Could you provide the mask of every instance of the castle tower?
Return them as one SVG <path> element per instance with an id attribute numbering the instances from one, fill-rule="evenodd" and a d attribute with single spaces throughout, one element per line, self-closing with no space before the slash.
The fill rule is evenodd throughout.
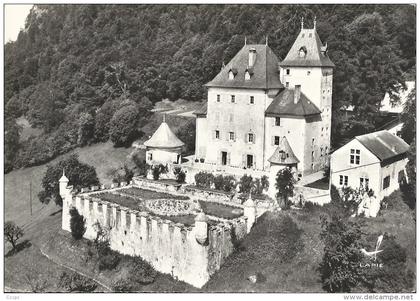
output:
<path id="1" fill-rule="evenodd" d="M 182 155 L 182 151 L 184 144 L 173 132 L 168 125 L 165 120 L 165 114 L 163 117 L 163 121 L 161 124 L 149 140 L 145 141 L 144 144 L 146 147 L 146 159 L 147 163 L 151 165 L 156 164 L 162 164 L 181 163 Z"/>
<path id="2" fill-rule="evenodd" d="M 323 168 L 330 150 L 332 93 L 333 71 L 334 65 L 328 56 L 327 51 L 327 44 L 323 45 L 316 30 L 316 22 L 314 19 L 314 26 L 310 29 L 305 29 L 302 22 L 301 30 L 286 57 L 280 64 L 280 80 L 285 87 L 292 90 L 298 87 L 301 93 L 305 95 L 319 110 L 321 119 L 317 118 L 310 121 L 310 125 L 306 129 L 306 136 L 309 140 L 305 144 L 311 147 L 306 147 L 307 151 L 305 158 L 312 162 L 309 169 L 305 167 L 306 172 L 313 172 Z"/>
<path id="3" fill-rule="evenodd" d="M 59 180 L 59 193 L 63 200 L 64 200 L 68 193 L 67 188 L 69 181 L 69 179 L 65 176 L 65 172 L 63 168 L 63 173 L 61 178 Z"/>

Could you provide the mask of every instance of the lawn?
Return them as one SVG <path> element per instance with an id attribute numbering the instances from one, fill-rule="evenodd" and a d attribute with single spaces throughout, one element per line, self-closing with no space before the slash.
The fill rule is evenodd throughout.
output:
<path id="1" fill-rule="evenodd" d="M 203 201 L 199 201 L 201 207 L 204 213 L 214 216 L 219 217 L 226 219 L 233 219 L 239 217 L 243 215 L 243 210 L 237 207 L 230 206 L 214 202 Z"/>
<path id="2" fill-rule="evenodd" d="M 188 200 L 189 198 L 188 196 L 184 196 L 169 194 L 170 193 L 152 191 L 152 190 L 143 189 L 135 187 L 131 187 L 129 188 L 125 188 L 117 191 L 115 192 L 131 195 L 145 200 L 162 199 L 171 199 L 184 200 Z"/>

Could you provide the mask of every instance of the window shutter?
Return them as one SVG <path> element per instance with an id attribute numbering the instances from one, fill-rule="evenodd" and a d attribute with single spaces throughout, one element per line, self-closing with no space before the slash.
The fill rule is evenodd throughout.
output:
<path id="1" fill-rule="evenodd" d="M 235 143 L 236 139 L 236 133 L 234 131 L 234 138 L 233 140 Z"/>
<path id="2" fill-rule="evenodd" d="M 230 136 L 229 132 L 227 132 L 226 140 L 229 141 L 229 136 Z"/>
<path id="3" fill-rule="evenodd" d="M 272 136 L 271 139 L 271 145 L 274 146 L 275 144 L 275 136 Z"/>
<path id="4" fill-rule="evenodd" d="M 220 164 L 222 163 L 222 159 L 221 161 L 222 158 L 220 150 L 218 153 L 217 159 L 217 163 Z"/>
<path id="5" fill-rule="evenodd" d="M 256 142 L 256 136 L 257 135 L 253 134 L 253 144 L 257 143 Z"/>
<path id="6" fill-rule="evenodd" d="M 243 154 L 242 157 L 242 161 L 243 167 L 246 167 L 246 154 Z"/>
<path id="7" fill-rule="evenodd" d="M 231 155 L 229 151 L 227 154 L 227 165 L 231 165 L 230 164 Z"/>
<path id="8" fill-rule="evenodd" d="M 253 155 L 253 167 L 256 168 L 256 157 L 257 156 Z"/>

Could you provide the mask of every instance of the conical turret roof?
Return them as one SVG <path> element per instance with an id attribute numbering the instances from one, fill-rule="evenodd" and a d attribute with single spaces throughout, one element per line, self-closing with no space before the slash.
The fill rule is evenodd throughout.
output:
<path id="1" fill-rule="evenodd" d="M 163 121 L 159 127 L 155 132 L 150 139 L 144 142 L 144 145 L 148 147 L 163 148 L 178 148 L 184 146 L 184 143 L 174 134 L 165 121 Z"/>
<path id="2" fill-rule="evenodd" d="M 286 137 L 282 137 L 279 143 L 279 145 L 276 149 L 273 154 L 268 160 L 270 163 L 286 165 L 296 164 L 300 162 L 299 161 L 295 155 Z"/>

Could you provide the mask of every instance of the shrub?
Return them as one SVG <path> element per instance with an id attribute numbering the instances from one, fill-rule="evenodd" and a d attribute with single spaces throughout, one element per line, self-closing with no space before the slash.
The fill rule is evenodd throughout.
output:
<path id="1" fill-rule="evenodd" d="M 77 240 L 81 239 L 83 236 L 86 230 L 85 222 L 85 218 L 81 215 L 79 214 L 78 210 L 74 207 L 73 206 L 70 210 L 70 217 L 71 215 L 70 221 L 70 225 L 72 237 Z"/>
<path id="2" fill-rule="evenodd" d="M 280 202 L 283 202 L 283 207 L 280 203 L 279 205 L 285 209 L 287 209 L 288 208 L 290 204 L 288 198 L 289 196 L 293 195 L 294 185 L 296 181 L 295 180 L 293 176 L 293 174 L 290 168 L 284 168 L 280 170 L 279 170 L 276 177 L 276 184 L 275 184 L 278 191 L 276 195 L 279 199 Z"/>
<path id="3" fill-rule="evenodd" d="M 236 180 L 234 176 L 225 176 L 223 180 L 223 187 L 222 189 L 227 192 L 231 192 L 236 186 Z"/>
<path id="4" fill-rule="evenodd" d="M 224 183 L 224 179 L 223 175 L 216 175 L 218 176 L 214 177 L 214 188 L 217 190 L 222 190 L 223 188 Z"/>
<path id="5" fill-rule="evenodd" d="M 143 175 L 146 176 L 147 174 L 147 172 L 150 167 L 146 162 L 142 156 L 139 155 L 141 154 L 134 154 L 132 157 L 132 159 L 134 163 L 136 166 L 137 171 L 139 175 Z"/>
<path id="6" fill-rule="evenodd" d="M 63 271 L 60 277 L 58 285 L 59 287 L 64 289 L 68 292 L 91 292 L 95 290 L 97 286 L 97 285 L 94 281 L 83 276 L 75 272 L 68 273 Z"/>
<path id="7" fill-rule="evenodd" d="M 184 183 L 185 181 L 186 175 L 184 171 L 181 171 L 183 170 L 179 167 L 176 167 L 174 170 L 174 174 L 176 177 L 176 181 L 179 183 Z"/>
<path id="8" fill-rule="evenodd" d="M 154 166 L 152 171 L 153 173 L 153 179 L 155 180 L 159 180 L 160 174 L 161 173 L 160 170 L 159 166 Z"/>
<path id="9" fill-rule="evenodd" d="M 136 105 L 128 105 L 124 106 L 115 112 L 109 124 L 109 136 L 111 140 L 114 144 L 114 146 L 128 146 L 134 139 L 138 135 L 137 126 L 139 119 L 139 113 L 138 109 Z"/>
<path id="10" fill-rule="evenodd" d="M 153 282 L 154 282 L 155 279 L 157 274 L 155 270 L 153 269 L 151 265 L 146 262 L 139 257 L 135 257 L 137 258 L 134 258 L 134 262 L 130 271 L 130 280 L 135 283 L 145 284 L 149 284 Z"/>
<path id="11" fill-rule="evenodd" d="M 215 178 L 213 174 L 205 172 L 202 171 L 202 172 L 197 173 L 195 176 L 195 180 L 196 186 L 201 187 L 207 188 L 211 188 L 214 183 L 214 180 Z"/>
<path id="12" fill-rule="evenodd" d="M 249 176 L 245 174 L 245 175 L 242 176 L 240 180 L 240 192 L 243 193 L 250 193 L 253 187 L 253 180 L 252 176 Z"/>
<path id="13" fill-rule="evenodd" d="M 124 293 L 125 292 L 130 292 L 134 290 L 133 283 L 128 279 L 122 279 L 122 278 L 114 282 L 113 287 L 113 291 L 116 292 Z"/>
<path id="14" fill-rule="evenodd" d="M 112 270 L 116 268 L 121 259 L 119 255 L 112 251 L 104 255 L 99 256 L 99 258 L 98 267 L 100 271 L 107 270 Z"/>
<path id="15" fill-rule="evenodd" d="M 11 244 L 13 248 L 13 250 L 16 250 L 17 244 L 17 242 L 24 234 L 23 230 L 13 222 L 9 221 L 5 223 L 4 228 L 4 234 L 5 240 Z"/>

